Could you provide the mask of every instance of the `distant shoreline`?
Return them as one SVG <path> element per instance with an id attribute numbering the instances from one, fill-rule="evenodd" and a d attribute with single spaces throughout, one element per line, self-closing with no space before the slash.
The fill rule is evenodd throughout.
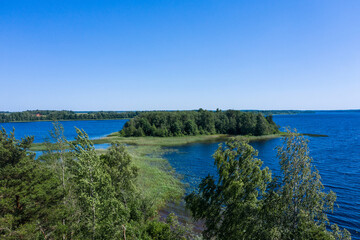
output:
<path id="1" fill-rule="evenodd" d="M 343 110 L 238 110 L 244 112 L 250 112 L 261 113 L 265 115 L 274 115 L 272 116 L 281 115 L 291 115 L 306 114 L 327 113 L 325 112 L 333 113 L 360 112 L 360 109 L 347 109 Z M 40 119 L 13 121 L 4 121 L 0 119 L 0 123 L 19 123 L 36 122 L 69 121 L 87 121 L 110 120 L 119 120 L 130 119 L 134 117 L 132 117 L 126 117 L 122 118 L 114 118 L 92 119 L 80 119 L 82 118 L 76 119 Z M 110 111 L 105 113 L 117 113 L 121 114 L 132 113 L 136 113 L 134 116 L 142 112 L 154 112 L 155 110 L 149 111 L 120 111 L 122 112 L 116 111 Z M 75 115 L 90 114 L 103 113 L 102 111 L 78 111 L 73 113 L 77 114 Z M 0 111 L 0 115 L 7 115 L 15 113 L 24 113 L 22 112 L 10 112 Z M 186 111 L 197 111 L 195 110 L 163 110 L 164 112 L 181 111 L 179 112 Z M 61 112 L 54 110 L 48 110 L 55 112 Z M 30 110 L 33 111 L 38 111 L 36 110 Z M 211 111 L 216 111 L 214 110 L 208 110 Z"/>
<path id="2" fill-rule="evenodd" d="M 238 135 L 215 134 L 211 135 L 179 136 L 181 137 L 153 137 L 149 136 L 145 137 L 124 137 L 120 136 L 119 132 L 115 132 L 110 134 L 105 137 L 100 138 L 91 140 L 92 144 L 110 144 L 115 142 L 129 145 L 138 146 L 168 147 L 180 146 L 192 144 L 197 143 L 210 143 L 223 142 L 229 139 L 233 138 L 237 138 L 242 140 L 251 142 L 254 141 L 265 141 L 286 136 L 287 134 L 286 132 L 282 132 L 277 134 L 273 134 L 260 136 Z M 34 143 L 30 149 L 32 151 L 41 151 L 45 149 L 45 143 Z M 304 133 L 303 135 L 313 137 L 328 137 L 327 135 L 313 134 Z"/>
<path id="3" fill-rule="evenodd" d="M 132 118 L 115 118 L 113 119 L 72 119 L 56 120 L 39 120 L 23 121 L 12 121 L 4 122 L 0 122 L 0 124 L 5 123 L 22 123 L 39 122 L 52 122 L 59 121 L 57 122 L 64 121 L 98 121 L 115 120 L 128 120 Z"/>

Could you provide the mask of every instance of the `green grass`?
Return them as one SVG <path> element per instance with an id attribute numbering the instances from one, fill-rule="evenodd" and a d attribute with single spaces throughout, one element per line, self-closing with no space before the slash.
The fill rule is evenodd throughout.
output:
<path id="1" fill-rule="evenodd" d="M 93 144 L 100 144 L 117 142 L 130 145 L 143 146 L 154 146 L 167 147 L 184 145 L 194 143 L 199 143 L 201 142 L 206 143 L 226 141 L 228 139 L 235 137 L 243 139 L 249 141 L 255 141 L 266 140 L 281 137 L 287 134 L 283 133 L 269 135 L 259 136 L 237 136 L 221 134 L 209 135 L 184 136 L 176 137 L 150 137 L 152 136 L 144 137 L 123 137 L 117 132 L 110 134 L 104 138 L 92 140 Z M 45 145 L 41 143 L 36 143 L 38 144 L 33 144 L 30 150 L 35 151 L 41 151 L 45 149 Z"/>
<path id="2" fill-rule="evenodd" d="M 118 132 L 110 134 L 106 137 L 91 141 L 96 144 L 119 142 L 128 145 L 127 149 L 131 155 L 133 160 L 133 164 L 139 168 L 139 174 L 137 184 L 142 193 L 149 199 L 151 199 L 158 208 L 163 207 L 167 202 L 180 200 L 184 193 L 184 187 L 180 181 L 180 179 L 170 165 L 167 160 L 162 157 L 167 150 L 163 147 L 184 145 L 187 144 L 203 142 L 218 142 L 225 141 L 231 137 L 235 137 L 250 141 L 254 141 L 267 140 L 284 136 L 288 133 L 283 133 L 261 136 L 239 136 L 223 135 L 219 134 L 215 135 L 202 135 L 194 136 L 172 137 L 122 137 Z M 39 151 L 44 150 L 45 144 L 33 144 L 30 150 L 35 151 Z M 103 153 L 107 150 L 97 150 L 98 154 Z M 324 135 L 309 135 L 312 136 L 326 136 Z"/>
<path id="3" fill-rule="evenodd" d="M 139 173 L 136 184 L 138 188 L 143 195 L 147 199 L 151 200 L 155 207 L 159 209 L 165 206 L 167 202 L 176 202 L 180 201 L 184 194 L 184 187 L 179 178 L 166 159 L 162 158 L 162 156 L 165 152 L 171 150 L 166 150 L 160 147 L 148 146 L 128 146 L 127 150 L 132 157 L 133 165 L 139 168 Z M 100 154 L 105 153 L 106 149 L 96 150 Z"/>
<path id="4" fill-rule="evenodd" d="M 170 151 L 158 146 L 127 146 L 126 149 L 132 157 L 132 164 L 139 169 L 138 175 L 136 183 L 138 189 L 145 198 L 152 202 L 153 205 L 157 210 L 165 206 L 167 202 L 176 202 L 180 201 L 184 194 L 184 187 L 179 178 L 166 159 L 162 158 L 162 156 L 165 152 Z M 107 149 L 100 149 L 96 151 L 98 155 L 106 153 Z"/>
<path id="5" fill-rule="evenodd" d="M 133 162 L 139 169 L 139 175 L 137 180 L 137 184 L 143 195 L 153 202 L 157 208 L 163 207 L 168 201 L 179 201 L 184 194 L 184 189 L 183 185 L 180 181 L 175 172 L 171 167 L 167 160 L 161 157 L 166 151 L 160 147 L 138 146 L 129 146 L 127 149 L 132 156 Z"/>
<path id="6" fill-rule="evenodd" d="M 162 158 L 162 156 L 165 152 L 171 150 L 166 150 L 160 147 L 148 146 L 127 146 L 127 150 L 132 157 L 132 162 L 134 166 L 138 167 L 139 171 L 136 184 L 143 196 L 152 201 L 155 207 L 159 209 L 165 206 L 167 202 L 176 202 L 180 201 L 184 194 L 184 187 L 179 178 L 166 159 Z M 102 154 L 106 152 L 106 149 L 99 149 L 101 150 L 96 150 L 98 154 Z"/>
<path id="7" fill-rule="evenodd" d="M 259 136 L 250 136 L 244 135 L 238 136 L 221 134 L 207 135 L 186 136 L 174 137 L 154 137 L 150 136 L 146 137 L 122 137 L 119 132 L 115 132 L 110 134 L 104 138 L 92 140 L 93 144 L 100 144 L 117 142 L 130 145 L 143 146 L 154 146 L 167 147 L 184 145 L 194 143 L 203 143 L 220 142 L 225 141 L 233 137 L 243 139 L 249 141 L 262 141 L 282 137 L 287 135 L 287 133 L 283 132 L 276 134 L 267 135 Z M 36 143 L 31 146 L 30 151 L 41 151 L 45 149 L 45 145 L 42 143 Z M 304 135 L 314 137 L 328 137 L 327 135 L 313 134 L 305 133 L 301 135 Z"/>
<path id="8" fill-rule="evenodd" d="M 204 143 L 217 142 L 225 141 L 233 137 L 239 138 L 250 141 L 266 140 L 281 137 L 287 134 L 283 133 L 261 136 L 237 136 L 221 134 L 207 135 L 186 136 L 174 137 L 150 137 L 152 136 L 144 137 L 123 137 L 118 133 L 113 133 L 101 139 L 93 140 L 93 144 L 109 143 L 114 142 L 118 142 L 131 145 L 144 146 L 156 146 L 167 147 L 183 145 L 202 142 Z"/>

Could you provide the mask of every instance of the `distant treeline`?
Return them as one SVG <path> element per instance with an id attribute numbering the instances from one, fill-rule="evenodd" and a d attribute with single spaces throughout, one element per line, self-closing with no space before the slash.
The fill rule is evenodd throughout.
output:
<path id="1" fill-rule="evenodd" d="M 315 113 L 315 111 L 309 110 L 241 110 L 244 112 L 252 112 L 261 113 L 265 115 L 279 115 L 296 114 L 303 114 L 301 113 L 311 114 Z"/>
<path id="2" fill-rule="evenodd" d="M 147 111 L 139 112 L 141 111 L 128 111 L 124 112 L 110 111 L 83 111 L 79 112 L 64 110 L 60 111 L 50 110 L 28 110 L 21 112 L 10 112 L 0 111 L 0 123 L 8 122 L 23 121 L 32 121 L 47 120 L 51 121 L 56 120 L 94 120 L 117 119 L 132 118 L 138 115 Z M 313 111 L 284 110 L 241 110 L 241 112 L 261 113 L 264 115 L 283 114 L 313 113 Z M 163 112 L 167 113 L 172 112 L 179 112 L 177 111 L 148 111 L 151 112 Z M 236 110 L 227 110 L 232 111 L 240 112 Z M 181 111 L 184 112 L 193 112 L 191 111 Z M 214 111 L 208 111 L 211 112 L 216 112 Z M 220 110 L 215 111 L 219 112 Z"/>
<path id="3" fill-rule="evenodd" d="M 156 112 L 145 112 L 140 114 L 125 124 L 124 128 L 119 132 L 124 136 L 128 137 L 135 136 L 157 136 L 161 137 L 193 135 L 216 134 L 247 135 L 255 135 L 257 136 L 271 134 L 279 132 L 279 128 L 274 122 L 271 115 L 264 117 L 262 113 L 246 112 L 231 110 L 223 111 L 219 110 L 215 111 L 209 111 L 201 109 L 197 111 Z"/>
<path id="4" fill-rule="evenodd" d="M 133 118 L 140 113 L 136 111 L 132 112 L 121 112 L 109 111 L 89 112 L 77 113 L 73 111 L 69 111 L 63 110 L 64 111 L 44 110 L 27 110 L 29 111 L 18 112 L 4 113 L 0 113 L 0 122 L 28 121 L 48 120 L 52 121 L 53 120 L 95 120 L 112 119 L 116 119 Z"/>

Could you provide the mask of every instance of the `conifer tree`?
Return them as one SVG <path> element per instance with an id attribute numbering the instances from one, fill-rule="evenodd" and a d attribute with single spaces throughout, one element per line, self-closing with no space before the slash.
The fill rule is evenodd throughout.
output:
<path id="1" fill-rule="evenodd" d="M 62 194 L 58 187 L 59 182 L 47 165 L 39 161 L 34 161 L 34 154 L 30 154 L 28 150 L 33 140 L 31 136 L 20 141 L 15 139 L 14 135 L 14 131 L 8 135 L 3 128 L 0 132 L 0 239 L 36 239 L 41 236 L 44 239 L 56 239 L 55 231 L 60 221 L 58 213 L 59 211 L 58 205 L 62 198 Z"/>

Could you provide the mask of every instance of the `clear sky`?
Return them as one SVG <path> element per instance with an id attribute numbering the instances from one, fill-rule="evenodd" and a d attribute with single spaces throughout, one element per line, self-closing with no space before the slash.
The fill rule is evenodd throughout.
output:
<path id="1" fill-rule="evenodd" d="M 360 0 L 278 0 L 274 1 L 180 0 L 176 1 L 106 0 L 53 0 L 33 1 L 0 0 L 0 111 L 14 111 L 30 109 L 111 110 L 196 109 L 201 108 L 210 109 L 360 109 Z"/>

